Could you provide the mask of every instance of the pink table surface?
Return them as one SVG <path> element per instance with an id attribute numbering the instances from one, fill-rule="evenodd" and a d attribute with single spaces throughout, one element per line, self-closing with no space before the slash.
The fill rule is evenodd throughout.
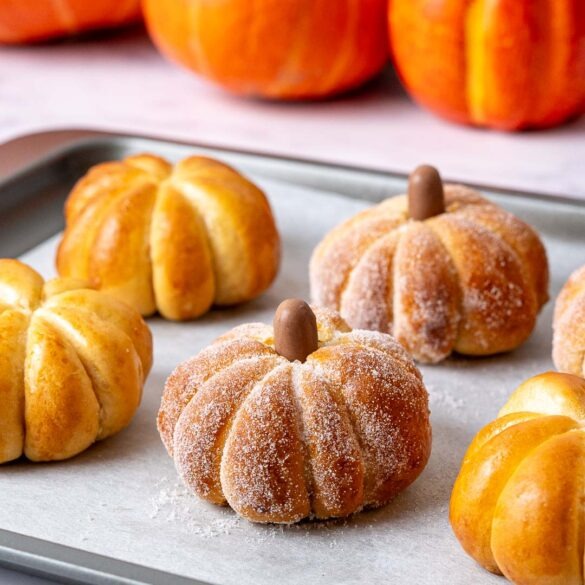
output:
<path id="1" fill-rule="evenodd" d="M 506 134 L 455 126 L 435 118 L 412 103 L 389 72 L 359 92 L 329 101 L 297 104 L 267 102 L 237 98 L 166 62 L 151 45 L 142 30 L 135 29 L 79 41 L 27 47 L 0 47 L 0 142 L 34 131 L 70 127 L 81 127 L 153 134 L 173 138 L 406 172 L 423 161 L 437 165 L 446 177 L 505 187 L 585 197 L 585 117 L 554 130 L 516 134 Z"/>

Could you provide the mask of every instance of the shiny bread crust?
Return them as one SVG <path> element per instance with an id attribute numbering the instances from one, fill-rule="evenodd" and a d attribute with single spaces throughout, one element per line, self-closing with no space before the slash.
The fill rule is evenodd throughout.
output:
<path id="1" fill-rule="evenodd" d="M 128 425 L 140 403 L 143 385 L 152 365 L 152 340 L 150 331 L 138 313 L 113 297 L 91 289 L 89 283 L 76 280 L 62 279 L 46 282 L 31 268 L 16 260 L 2 259 L 0 263 L 0 405 L 0 464 L 24 456 L 33 461 L 48 461 L 65 459 L 80 453 L 96 441 L 113 435 Z"/>
<path id="2" fill-rule="evenodd" d="M 144 154 L 95 166 L 76 184 L 65 205 L 66 228 L 57 253 L 57 268 L 61 276 L 80 278 L 126 302 L 146 316 L 158 312 L 168 319 L 183 320 L 195 318 L 208 311 L 212 305 L 234 305 L 255 298 L 270 286 L 277 273 L 280 260 L 280 239 L 268 201 L 259 188 L 232 168 L 215 160 L 199 156 L 190 157 L 173 166 L 159 157 Z"/>
<path id="3" fill-rule="evenodd" d="M 479 432 L 468 449 L 453 489 L 450 506 L 450 521 L 455 534 L 465 551 L 489 571 L 503 574 L 511 581 L 520 585 L 544 585 L 582 582 L 582 560 L 584 552 L 582 495 L 585 488 L 585 433 L 582 428 L 585 412 L 585 380 L 577 376 L 554 372 L 548 372 L 527 380 L 512 395 L 495 420 Z"/>

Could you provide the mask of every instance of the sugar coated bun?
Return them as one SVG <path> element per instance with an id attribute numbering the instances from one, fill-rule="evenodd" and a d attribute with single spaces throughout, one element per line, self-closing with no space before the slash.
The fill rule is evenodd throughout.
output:
<path id="1" fill-rule="evenodd" d="M 274 327 L 259 323 L 245 324 L 227 333 L 196 356 L 178 366 L 166 383 L 158 418 L 160 435 L 184 483 L 197 495 L 216 504 L 227 504 L 248 520 L 259 522 L 293 523 L 307 517 L 327 518 L 347 516 L 364 508 L 385 505 L 419 476 L 427 462 L 431 447 L 428 397 L 421 375 L 404 349 L 390 335 L 369 331 L 352 331 L 336 312 L 311 307 L 295 298 L 284 303 L 277 312 Z"/>

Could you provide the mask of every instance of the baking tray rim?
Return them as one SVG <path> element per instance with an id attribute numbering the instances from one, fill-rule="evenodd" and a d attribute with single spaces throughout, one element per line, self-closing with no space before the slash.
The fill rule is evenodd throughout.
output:
<path id="1" fill-rule="evenodd" d="M 69 583 L 88 583 L 92 585 L 163 585 L 167 584 L 214 585 L 209 581 L 202 581 L 140 565 L 14 532 L 0 528 L 0 565 L 10 569 L 50 579 L 59 579 Z M 41 135 L 54 134 L 57 139 L 60 134 L 72 132 L 87 132 L 87 136 L 77 137 L 66 143 L 58 143 L 40 156 L 31 157 L 18 171 L 0 179 L 0 193 L 7 186 L 18 182 L 39 168 L 73 156 L 83 148 L 97 148 L 111 144 L 119 146 L 125 141 L 146 141 L 165 145 L 169 147 L 188 147 L 214 152 L 267 160 L 299 169 L 312 169 L 326 173 L 335 172 L 351 172 L 365 180 L 375 178 L 392 178 L 398 180 L 407 180 L 407 174 L 394 171 L 341 164 L 272 154 L 254 150 L 240 149 L 200 142 L 193 142 L 149 135 L 108 132 L 72 128 L 27 134 L 0 145 L 0 153 L 14 141 L 23 139 L 32 140 Z M 468 185 L 479 190 L 501 195 L 540 201 L 555 204 L 566 204 L 585 209 L 585 200 L 577 197 L 503 188 L 484 184 L 465 182 Z M 367 199 L 356 194 L 355 199 Z M 458 182 L 447 177 L 447 181 Z"/>
<path id="2" fill-rule="evenodd" d="M 73 127 L 53 130 L 29 133 L 0 144 L 0 152 L 14 142 L 24 140 L 33 140 L 40 136 L 54 135 L 56 140 L 62 134 L 78 133 L 83 135 L 66 142 L 60 142 L 39 157 L 34 157 L 16 172 L 0 179 L 0 190 L 4 189 L 7 184 L 19 181 L 36 168 L 67 157 L 84 148 L 93 147 L 102 147 L 110 142 L 116 145 L 125 141 L 147 141 L 173 147 L 188 147 L 221 153 L 266 160 L 298 168 L 313 169 L 324 172 L 349 172 L 364 178 L 388 178 L 406 181 L 409 174 L 389 168 L 367 167 L 340 163 L 323 159 L 312 159 L 271 153 L 266 151 L 233 147 L 207 142 L 190 141 L 162 136 L 136 133 L 115 132 Z M 488 183 L 468 181 L 447 175 L 442 175 L 445 182 L 462 183 L 471 188 L 507 197 L 523 198 L 551 203 L 567 204 L 585 208 L 585 198 L 563 193 L 555 194 L 530 190 L 496 186 Z M 353 199 L 367 199 L 356 194 Z M 347 193 L 341 196 L 350 197 Z"/>
<path id="3" fill-rule="evenodd" d="M 98 585 L 215 585 L 211 582 L 194 579 L 102 555 L 3 529 L 0 529 L 0 566 L 16 571 L 51 580 L 60 579 L 67 583 Z"/>

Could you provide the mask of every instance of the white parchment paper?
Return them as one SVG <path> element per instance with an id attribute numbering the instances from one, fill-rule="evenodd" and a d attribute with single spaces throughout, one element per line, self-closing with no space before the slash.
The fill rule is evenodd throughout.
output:
<path id="1" fill-rule="evenodd" d="M 510 392 L 524 379 L 553 367 L 550 359 L 552 302 L 544 309 L 535 332 L 526 344 L 511 354 L 485 359 L 451 358 L 441 365 L 422 368 L 431 399 L 434 438 L 432 460 L 418 481 L 387 507 L 344 520 L 283 527 L 253 525 L 237 517 L 231 510 L 206 504 L 193 497 L 179 484 L 172 463 L 163 448 L 154 423 L 164 381 L 176 364 L 200 350 L 219 334 L 240 323 L 261 320 L 270 321 L 277 303 L 289 296 L 308 297 L 307 268 L 310 252 L 328 229 L 368 205 L 363 202 L 279 183 L 260 180 L 269 194 L 283 238 L 283 265 L 276 284 L 260 299 L 232 310 L 213 311 L 195 322 L 178 324 L 156 319 L 149 320 L 155 336 L 155 364 L 145 391 L 143 403 L 132 425 L 121 434 L 99 444 L 70 461 L 48 464 L 31 464 L 23 460 L 0 468 L 0 527 L 9 530 L 166 571 L 219 584 L 282 584 L 425 583 L 457 585 L 502 584 L 501 580 L 482 570 L 464 554 L 451 532 L 447 516 L 450 491 L 466 447 L 479 428 L 494 417 Z M 585 212 L 564 205 L 507 199 L 503 204 L 535 225 L 545 238 L 551 262 L 553 298 L 572 269 L 585 262 Z M 53 260 L 55 245 L 54 238 L 23 257 L 46 276 L 54 275 Z"/>

